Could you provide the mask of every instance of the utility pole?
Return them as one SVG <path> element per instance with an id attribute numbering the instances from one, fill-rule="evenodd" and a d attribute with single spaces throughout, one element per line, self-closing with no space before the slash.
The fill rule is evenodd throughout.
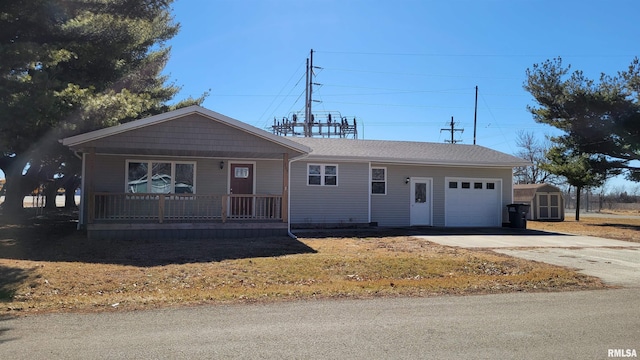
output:
<path id="1" fill-rule="evenodd" d="M 310 81 L 309 80 L 310 76 L 309 57 L 306 60 L 306 70 L 305 93 L 305 103 L 304 126 L 304 137 L 310 137 L 309 131 L 310 107 L 310 102 L 309 97 L 310 93 L 309 89 L 310 85 Z"/>
<path id="2" fill-rule="evenodd" d="M 343 138 L 350 136 L 357 140 L 357 126 L 356 117 L 351 124 L 347 117 L 342 115 L 337 111 L 321 111 L 317 114 L 313 114 L 312 107 L 313 102 L 321 102 L 323 101 L 313 99 L 313 86 L 322 86 L 322 84 L 314 82 L 315 73 L 315 69 L 322 69 L 322 67 L 313 65 L 313 60 L 314 50 L 310 49 L 310 56 L 306 58 L 304 114 L 300 110 L 290 114 L 291 119 L 284 116 L 280 122 L 274 117 L 272 126 L 271 127 L 274 134 L 285 136 L 295 136 L 302 135 L 305 137 L 316 137 L 314 136 L 326 137 L 337 136 Z"/>
<path id="3" fill-rule="evenodd" d="M 307 104 L 308 110 L 308 118 L 306 118 L 308 123 L 308 133 L 306 136 L 310 137 L 312 132 L 313 120 L 312 110 L 312 106 L 313 78 L 313 49 L 310 50 L 310 55 L 308 79 L 308 106 Z"/>
<path id="4" fill-rule="evenodd" d="M 307 60 L 306 67 L 306 75 L 305 98 L 305 129 L 304 133 L 305 137 L 310 137 L 314 134 L 312 134 L 313 125 L 312 102 L 314 102 L 313 97 L 313 85 L 322 85 L 313 82 L 314 73 L 314 69 L 323 69 L 320 67 L 313 67 L 313 54 L 314 52 L 312 48 L 310 51 L 310 56 Z"/>
<path id="5" fill-rule="evenodd" d="M 465 130 L 463 129 L 459 129 L 455 128 L 455 125 L 453 116 L 451 117 L 450 128 L 442 128 L 441 131 L 450 131 L 451 135 L 451 140 L 445 140 L 445 142 L 449 143 L 454 144 L 461 141 L 462 140 L 455 140 L 454 137 L 455 132 L 462 132 Z"/>
<path id="6" fill-rule="evenodd" d="M 477 119 L 477 115 L 478 95 L 478 86 L 476 86 L 475 89 L 475 101 L 474 120 L 474 126 L 473 141 L 473 145 L 476 145 L 476 139 Z"/>

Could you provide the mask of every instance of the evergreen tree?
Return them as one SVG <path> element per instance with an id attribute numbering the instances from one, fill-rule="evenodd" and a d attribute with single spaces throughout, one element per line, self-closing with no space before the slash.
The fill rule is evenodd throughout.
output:
<path id="1" fill-rule="evenodd" d="M 564 134 L 551 138 L 554 143 L 579 157 L 586 154 L 589 159 L 597 158 L 597 168 L 604 170 L 616 169 L 625 173 L 630 180 L 640 180 L 640 168 L 633 165 L 632 160 L 640 160 L 640 60 L 636 57 L 626 71 L 621 71 L 615 76 L 601 75 L 598 82 L 588 78 L 580 71 L 570 72 L 570 66 L 564 67 L 559 57 L 534 66 L 526 71 L 527 78 L 524 87 L 534 98 L 538 106 L 529 108 L 536 122 L 548 124 L 562 130 Z"/>
<path id="2" fill-rule="evenodd" d="M 572 153 L 567 149 L 560 146 L 552 146 L 546 153 L 546 157 L 549 161 L 540 165 L 542 169 L 556 175 L 564 177 L 568 184 L 576 188 L 576 213 L 575 218 L 578 222 L 580 218 L 580 196 L 582 189 L 596 187 L 603 185 L 607 178 L 612 175 L 616 174 L 616 170 L 612 169 L 605 158 L 601 156 L 590 156 L 586 154 L 577 155 Z"/>
<path id="3" fill-rule="evenodd" d="M 523 87 L 534 97 L 538 107 L 528 107 L 536 122 L 548 124 L 561 130 L 564 134 L 550 138 L 555 145 L 548 151 L 546 156 L 551 162 L 542 167 L 551 173 L 565 177 L 570 185 L 575 186 L 579 194 L 582 188 L 600 186 L 608 177 L 624 173 L 629 180 L 640 181 L 640 168 L 634 165 L 633 160 L 640 160 L 640 60 L 636 57 L 626 71 L 621 71 L 615 76 L 601 75 L 598 82 L 588 78 L 580 71 L 570 72 L 570 66 L 564 67 L 559 57 L 534 66 L 526 71 L 527 79 Z M 576 212 L 576 220 L 579 220 L 579 203 Z"/>
<path id="4" fill-rule="evenodd" d="M 80 133 L 118 124 L 142 117 L 167 111 L 173 108 L 165 104 L 180 90 L 175 84 L 167 84 L 167 77 L 160 74 L 169 58 L 169 49 L 165 43 L 178 32 L 179 26 L 173 20 L 170 13 L 171 0 L 31 0 L 27 1 L 5 1 L 0 3 L 0 149 L 2 153 L 0 165 L 6 176 L 5 214 L 22 208 L 22 198 L 40 183 L 47 183 L 49 198 L 63 184 L 72 193 L 78 182 L 79 160 L 58 144 L 58 139 Z M 201 102 L 203 98 L 186 100 L 175 107 Z"/>

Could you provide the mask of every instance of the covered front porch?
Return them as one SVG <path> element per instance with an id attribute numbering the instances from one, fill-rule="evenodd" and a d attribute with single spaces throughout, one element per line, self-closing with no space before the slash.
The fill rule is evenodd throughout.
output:
<path id="1" fill-rule="evenodd" d="M 122 238 L 175 238 L 238 237 L 286 235 L 289 227 L 288 208 L 290 159 L 307 154 L 311 149 L 198 106 L 194 106 L 65 139 L 63 143 L 82 155 L 83 167 L 82 199 L 79 226 L 87 229 L 89 238 L 99 239 Z"/>

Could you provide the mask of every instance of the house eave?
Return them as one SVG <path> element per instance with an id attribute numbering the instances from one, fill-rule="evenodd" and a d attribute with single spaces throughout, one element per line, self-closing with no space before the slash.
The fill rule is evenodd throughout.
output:
<path id="1" fill-rule="evenodd" d="M 530 166 L 531 164 L 527 162 L 481 162 L 477 161 L 473 162 L 467 162 L 445 161 L 422 159 L 409 159 L 387 158 L 377 158 L 373 157 L 369 158 L 361 157 L 325 156 L 315 156 L 311 154 L 304 159 L 306 160 L 324 162 L 369 162 L 385 164 L 406 165 L 438 166 L 457 167 L 480 167 L 503 168 L 510 168 L 524 166 Z"/>

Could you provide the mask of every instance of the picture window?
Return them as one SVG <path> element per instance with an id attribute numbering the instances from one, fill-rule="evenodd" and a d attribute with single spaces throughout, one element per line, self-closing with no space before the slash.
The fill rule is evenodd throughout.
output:
<path id="1" fill-rule="evenodd" d="M 142 193 L 165 194 L 174 193 L 178 194 L 182 193 L 191 194 L 195 193 L 195 163 L 156 161 L 152 160 L 146 161 L 127 161 L 127 174 L 126 193 Z"/>

